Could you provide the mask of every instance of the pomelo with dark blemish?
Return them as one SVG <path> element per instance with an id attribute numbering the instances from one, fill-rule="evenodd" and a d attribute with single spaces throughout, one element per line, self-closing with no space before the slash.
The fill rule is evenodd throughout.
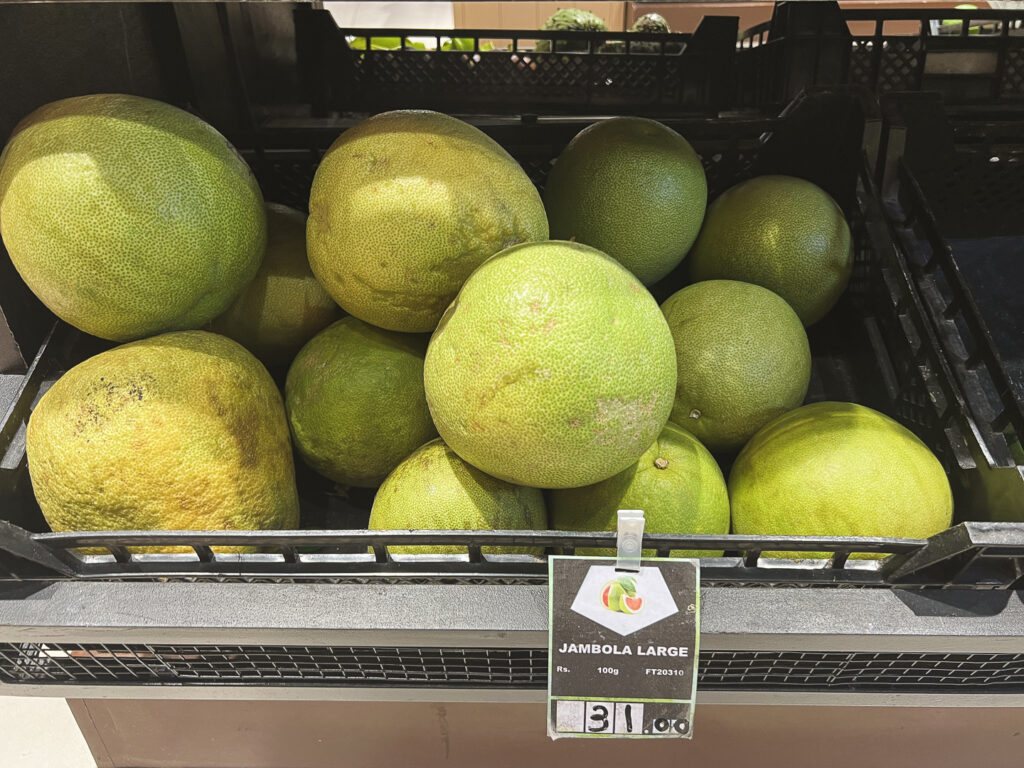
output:
<path id="1" fill-rule="evenodd" d="M 548 238 L 547 218 L 538 191 L 518 163 L 497 143 L 470 124 L 433 111 L 391 111 L 371 117 L 342 134 L 328 150 L 317 170 L 312 186 L 307 234 L 308 253 L 313 272 L 336 301 L 349 313 L 383 329 L 406 332 L 433 332 L 443 312 L 471 272 L 491 255 L 513 244 Z"/>
<path id="2" fill-rule="evenodd" d="M 166 333 L 100 353 L 67 371 L 43 396 L 31 415 L 25 439 L 33 492 L 52 530 L 233 530 L 297 528 L 300 519 L 291 448 L 281 395 L 263 365 L 240 345 L 226 337 L 203 331 Z"/>

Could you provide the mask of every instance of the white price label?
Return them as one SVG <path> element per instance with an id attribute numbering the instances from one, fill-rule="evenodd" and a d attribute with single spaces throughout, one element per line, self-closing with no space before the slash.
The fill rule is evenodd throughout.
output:
<path id="1" fill-rule="evenodd" d="M 618 571 L 614 558 L 553 557 L 550 564 L 549 735 L 555 737 L 691 738 L 699 635 L 699 561 L 672 559 L 643 559 L 637 572 Z"/>

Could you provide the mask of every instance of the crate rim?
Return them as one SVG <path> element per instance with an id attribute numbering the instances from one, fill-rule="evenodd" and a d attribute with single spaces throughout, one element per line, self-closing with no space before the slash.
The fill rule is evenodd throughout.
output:
<path id="1" fill-rule="evenodd" d="M 110 531 L 30 534 L 7 522 L 0 524 L 0 552 L 37 566 L 36 572 L 26 575 L 15 568 L 7 579 L 0 571 L 0 581 L 43 581 L 55 579 L 124 581 L 153 579 L 339 581 L 395 581 L 452 579 L 465 582 L 546 581 L 549 555 L 574 553 L 582 547 L 614 549 L 615 532 L 423 530 L 155 531 Z M 955 525 L 926 540 L 892 538 L 670 534 L 646 534 L 642 546 L 666 557 L 671 550 L 715 550 L 725 554 L 701 558 L 705 583 L 897 588 L 906 586 L 970 589 L 1022 589 L 1024 582 L 1019 563 L 1024 561 L 1024 523 L 968 523 Z M 391 554 L 389 546 L 443 545 L 459 549 L 459 554 Z M 511 546 L 544 549 L 538 554 L 485 554 L 482 549 L 491 546 Z M 814 556 L 797 560 L 764 556 L 764 552 L 792 552 L 805 551 Z M 245 546 L 264 550 L 256 553 L 217 553 L 214 547 Z M 185 552 L 145 553 L 130 548 L 181 547 Z M 301 548 L 349 547 L 349 552 L 300 552 Z M 73 551 L 77 548 L 106 549 L 107 554 L 83 554 Z M 853 553 L 884 554 L 884 558 L 857 559 Z"/>
<path id="2" fill-rule="evenodd" d="M 926 37 L 936 37 L 923 22 L 936 20 L 988 22 L 1024 21 L 1024 8 L 1006 9 L 970 9 L 914 7 L 894 8 L 846 8 L 840 7 L 839 12 L 844 21 L 873 21 L 880 25 L 887 21 L 922 21 L 920 32 L 909 34 L 885 34 L 879 25 L 874 32 L 853 35 L 858 38 L 873 38 L 892 37 L 903 38 Z M 738 40 L 743 41 L 770 32 L 774 20 L 770 19 L 751 26 L 741 31 Z M 807 32 L 787 33 L 786 37 L 817 36 Z M 985 37 L 1008 36 L 1009 28 L 1004 25 L 998 35 L 986 35 Z M 774 5 L 776 9 L 786 1 L 782 0 Z"/>

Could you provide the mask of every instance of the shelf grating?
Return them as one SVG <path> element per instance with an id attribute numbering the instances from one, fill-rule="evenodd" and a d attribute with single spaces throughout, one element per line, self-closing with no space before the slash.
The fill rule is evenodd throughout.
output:
<path id="1" fill-rule="evenodd" d="M 442 686 L 456 688 L 545 688 L 548 662 L 546 648 L 427 648 L 327 646 L 0 643 L 0 681 L 7 684 L 70 684 L 103 685 L 157 684 L 212 685 L 270 685 L 282 683 L 339 686 Z M 754 690 L 848 692 L 898 692 L 989 691 L 1024 692 L 1024 654 L 749 651 L 713 650 L 700 654 L 698 685 L 703 690 Z"/>

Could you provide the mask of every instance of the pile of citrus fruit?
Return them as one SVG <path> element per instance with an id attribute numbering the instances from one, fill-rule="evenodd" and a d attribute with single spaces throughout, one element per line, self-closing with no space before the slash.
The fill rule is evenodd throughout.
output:
<path id="1" fill-rule="evenodd" d="M 61 319 L 88 333 L 123 344 L 72 367 L 39 401 L 28 424 L 27 453 L 36 498 L 52 529 L 279 529 L 301 525 L 293 455 L 338 485 L 377 488 L 370 528 L 612 530 L 618 508 L 643 509 L 649 532 L 895 536 L 928 537 L 950 524 L 953 509 L 949 483 L 938 460 L 916 436 L 883 414 L 853 403 L 804 403 L 813 369 L 806 327 L 821 320 L 840 299 L 851 275 L 854 247 L 843 212 L 824 190 L 803 179 L 769 175 L 740 182 L 710 203 L 702 160 L 683 136 L 654 120 L 615 117 L 583 128 L 555 161 L 542 196 L 512 156 L 475 126 L 435 112 L 398 111 L 377 115 L 344 132 L 326 152 L 313 180 L 308 214 L 266 202 L 248 166 L 219 133 L 196 117 L 166 104 L 131 96 L 97 94 L 44 105 L 21 122 L 0 157 L 0 236 L 27 286 Z M 665 279 L 677 290 L 659 306 L 647 287 Z M 266 366 L 283 372 L 283 394 Z"/>

